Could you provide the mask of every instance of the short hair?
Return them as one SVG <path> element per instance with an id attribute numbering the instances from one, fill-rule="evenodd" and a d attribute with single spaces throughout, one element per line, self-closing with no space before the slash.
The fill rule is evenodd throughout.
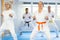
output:
<path id="1" fill-rule="evenodd" d="M 11 4 L 9 2 L 5 2 L 5 6 L 7 3 L 9 6 L 9 8 L 11 8 Z"/>
<path id="2" fill-rule="evenodd" d="M 28 10 L 28 8 L 25 8 L 25 10 Z"/>
<path id="3" fill-rule="evenodd" d="M 44 3 L 41 1 L 39 1 L 38 4 L 41 2 L 44 8 Z"/>

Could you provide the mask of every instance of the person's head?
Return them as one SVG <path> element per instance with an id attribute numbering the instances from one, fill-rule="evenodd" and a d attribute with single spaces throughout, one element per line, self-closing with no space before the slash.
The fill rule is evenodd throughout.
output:
<path id="1" fill-rule="evenodd" d="M 5 3 L 5 7 L 7 10 L 11 8 L 11 4 L 7 2 Z"/>
<path id="2" fill-rule="evenodd" d="M 50 14 L 51 10 L 51 6 L 48 6 L 48 11 Z"/>
<path id="3" fill-rule="evenodd" d="M 44 4 L 41 0 L 38 4 L 38 8 L 41 9 L 44 7 Z"/>
<path id="4" fill-rule="evenodd" d="M 25 8 L 25 12 L 28 13 L 28 8 Z"/>

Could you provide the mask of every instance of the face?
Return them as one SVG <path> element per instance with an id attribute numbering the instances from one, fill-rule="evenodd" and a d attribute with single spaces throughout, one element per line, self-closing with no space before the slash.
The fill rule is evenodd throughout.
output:
<path id="1" fill-rule="evenodd" d="M 9 3 L 5 3 L 5 8 L 8 9 L 10 8 L 10 4 Z"/>
<path id="2" fill-rule="evenodd" d="M 38 3 L 38 8 L 41 8 L 39 9 L 43 8 L 43 3 L 41 2 Z"/>
<path id="3" fill-rule="evenodd" d="M 26 11 L 26 13 L 28 13 L 28 9 L 24 11 Z"/>
<path id="4" fill-rule="evenodd" d="M 51 11 L 51 7 L 49 5 L 48 7 L 48 12 L 50 12 Z"/>

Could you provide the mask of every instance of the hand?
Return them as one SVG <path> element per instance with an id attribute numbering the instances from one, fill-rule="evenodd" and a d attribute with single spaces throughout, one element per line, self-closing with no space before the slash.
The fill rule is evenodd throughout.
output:
<path id="1" fill-rule="evenodd" d="M 48 20 L 48 16 L 46 16 L 45 19 Z"/>
<path id="2" fill-rule="evenodd" d="M 31 19 L 31 17 L 28 18 Z"/>
<path id="3" fill-rule="evenodd" d="M 52 15 L 52 18 L 54 18 L 54 15 Z"/>
<path id="4" fill-rule="evenodd" d="M 12 14 L 9 14 L 10 17 L 13 17 Z"/>
<path id="5" fill-rule="evenodd" d="M 23 15 L 23 20 L 25 18 Z"/>
<path id="6" fill-rule="evenodd" d="M 37 17 L 33 16 L 33 20 L 36 20 L 36 18 Z"/>
<path id="7" fill-rule="evenodd" d="M 3 14 L 0 15 L 3 16 Z"/>

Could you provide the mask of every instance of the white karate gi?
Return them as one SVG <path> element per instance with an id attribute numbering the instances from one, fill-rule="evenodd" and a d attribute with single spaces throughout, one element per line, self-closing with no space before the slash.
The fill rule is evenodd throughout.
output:
<path id="1" fill-rule="evenodd" d="M 13 20 L 15 16 L 14 12 L 15 13 L 13 10 L 10 9 L 8 10 L 3 11 L 2 15 L 3 13 L 3 22 L 0 28 L 0 36 L 4 30 L 9 30 L 11 32 L 12 36 L 14 39 L 15 40 L 17 40 L 17 36 L 15 32 L 14 24 Z M 10 17 L 9 14 L 12 14 L 13 17 Z"/>
<path id="2" fill-rule="evenodd" d="M 46 22 L 45 18 L 47 15 L 47 11 L 46 11 L 43 9 L 41 13 L 35 12 L 34 16 L 36 17 L 36 22 Z M 43 25 L 43 29 L 42 31 L 42 26 L 40 24 L 40 31 L 44 32 L 46 35 L 48 39 L 49 40 L 51 40 L 50 33 L 50 31 L 47 23 Z M 34 40 L 34 39 L 38 33 L 39 32 L 38 29 L 38 24 L 36 24 L 36 26 L 33 30 L 30 37 L 30 40 Z"/>
<path id="3" fill-rule="evenodd" d="M 54 12 L 49 12 L 51 13 L 48 13 L 49 20 L 48 23 L 54 25 L 54 26 L 56 29 L 56 35 L 58 36 L 59 29 L 56 23 L 55 22 L 55 18 L 54 20 L 55 16 Z M 53 16 L 54 16 L 54 17 L 53 18 Z"/>

